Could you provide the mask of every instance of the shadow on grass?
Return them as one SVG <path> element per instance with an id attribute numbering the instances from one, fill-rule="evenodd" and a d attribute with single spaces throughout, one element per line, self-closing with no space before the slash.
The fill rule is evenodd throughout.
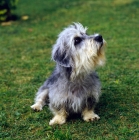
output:
<path id="1" fill-rule="evenodd" d="M 123 111 L 126 112 L 128 111 L 126 107 L 124 106 L 126 105 L 122 106 L 122 104 L 126 104 L 126 100 L 127 100 L 125 96 L 126 92 L 124 88 L 119 88 L 119 86 L 115 85 L 111 85 L 111 87 L 106 89 L 103 89 L 102 91 L 103 93 L 101 97 L 99 102 L 96 107 L 96 113 L 97 113 L 101 116 L 99 117 L 103 116 L 105 118 L 109 118 L 118 119 L 120 115 Z"/>

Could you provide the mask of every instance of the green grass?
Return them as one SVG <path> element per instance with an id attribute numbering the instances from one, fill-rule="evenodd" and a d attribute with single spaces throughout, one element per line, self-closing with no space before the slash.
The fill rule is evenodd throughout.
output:
<path id="1" fill-rule="evenodd" d="M 28 15 L 30 18 L 26 21 L 20 20 L 13 22 L 10 26 L 0 26 L 0 105 L 1 109 L 0 114 L 0 139 L 5 140 L 21 139 L 26 140 L 32 139 L 41 140 L 124 140 L 135 140 L 139 139 L 139 58 L 139 0 L 127 0 L 123 1 L 117 0 L 90 0 L 86 1 L 82 0 L 49 0 L 45 1 L 35 0 L 26 0 L 22 1 L 20 0 L 16 12 L 19 16 Z M 106 50 L 107 62 L 105 67 L 97 69 L 98 73 L 102 82 L 102 95 L 99 103 L 96 108 L 96 111 L 101 118 L 99 121 L 90 123 L 84 122 L 80 117 L 76 116 L 71 119 L 69 119 L 67 123 L 61 126 L 54 126 L 52 127 L 48 125 L 49 121 L 52 117 L 52 115 L 47 106 L 40 112 L 35 112 L 30 109 L 30 105 L 32 105 L 36 91 L 44 81 L 51 73 L 54 67 L 54 63 L 51 60 L 51 48 L 61 30 L 73 22 L 80 22 L 84 25 L 89 27 L 89 34 L 92 33 L 98 32 L 102 34 L 107 42 L 107 52 Z"/>

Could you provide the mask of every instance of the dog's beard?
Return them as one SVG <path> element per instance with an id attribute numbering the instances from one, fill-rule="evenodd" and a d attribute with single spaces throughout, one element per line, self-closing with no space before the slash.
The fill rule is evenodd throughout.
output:
<path id="1" fill-rule="evenodd" d="M 102 45 L 96 42 L 93 39 L 87 40 L 83 42 L 83 43 L 79 45 L 81 46 L 77 46 L 77 50 L 74 52 L 73 56 L 74 62 L 74 66 L 72 72 L 71 78 L 73 79 L 79 77 L 85 77 L 83 76 L 87 75 L 93 71 L 95 71 L 93 70 L 97 67 L 96 66 L 102 65 L 101 66 L 105 63 L 105 57 L 104 50 L 103 46 L 100 46 Z"/>

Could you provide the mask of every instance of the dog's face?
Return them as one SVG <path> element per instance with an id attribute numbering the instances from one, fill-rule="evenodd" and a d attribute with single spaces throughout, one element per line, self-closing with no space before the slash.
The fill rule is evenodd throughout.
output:
<path id="1" fill-rule="evenodd" d="M 79 23 L 74 23 L 74 25 L 71 25 L 65 29 L 60 33 L 56 43 L 53 48 L 52 55 L 53 60 L 57 62 L 60 65 L 64 67 L 71 67 L 72 69 L 76 74 L 88 72 L 92 71 L 97 65 L 103 65 L 105 61 L 104 47 L 105 43 L 105 42 L 101 35 L 97 34 L 91 35 L 87 35 L 86 32 L 87 28 L 85 28 Z"/>

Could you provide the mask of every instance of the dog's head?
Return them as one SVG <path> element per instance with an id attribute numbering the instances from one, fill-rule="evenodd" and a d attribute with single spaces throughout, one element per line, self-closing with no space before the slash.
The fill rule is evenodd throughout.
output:
<path id="1" fill-rule="evenodd" d="M 56 43 L 53 48 L 52 55 L 52 59 L 58 63 L 60 65 L 64 67 L 68 67 L 72 68 L 72 71 L 75 71 L 76 74 L 87 72 L 87 73 L 91 71 L 98 65 L 103 65 L 105 61 L 104 47 L 105 43 L 105 42 L 102 36 L 98 34 L 90 35 L 86 34 L 87 29 L 85 26 L 85 28 L 79 23 L 75 23 L 66 28 L 60 33 Z"/>

